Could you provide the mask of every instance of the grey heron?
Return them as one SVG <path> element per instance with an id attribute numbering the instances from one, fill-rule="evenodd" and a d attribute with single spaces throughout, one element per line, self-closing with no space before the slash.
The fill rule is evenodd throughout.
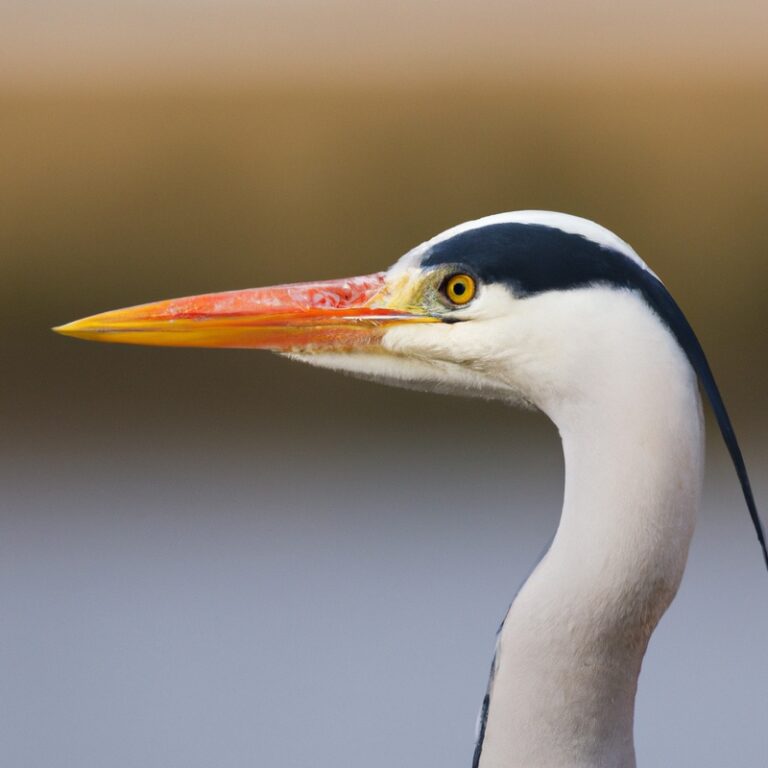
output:
<path id="1" fill-rule="evenodd" d="M 628 244 L 603 227 L 582 218 L 544 211 L 522 211 L 491 216 L 451 228 L 409 251 L 387 271 L 362 277 L 201 295 L 102 313 L 55 329 L 62 333 L 91 340 L 159 345 L 267 349 L 315 365 L 401 386 L 496 399 L 539 409 L 558 426 L 565 459 L 563 514 L 551 544 L 515 597 L 499 631 L 490 680 L 480 714 L 474 768 L 630 768 L 635 765 L 633 738 L 634 703 L 641 663 L 651 634 L 676 593 L 684 570 L 700 498 L 703 472 L 704 430 L 698 384 L 707 395 L 736 470 L 767 565 L 768 551 L 740 448 L 707 360 L 693 330 L 661 281 Z"/>

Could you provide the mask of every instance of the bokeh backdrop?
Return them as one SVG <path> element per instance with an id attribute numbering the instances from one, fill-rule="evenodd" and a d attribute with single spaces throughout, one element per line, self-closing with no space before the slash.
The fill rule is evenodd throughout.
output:
<path id="1" fill-rule="evenodd" d="M 496 625 L 557 524 L 563 466 L 556 433 L 543 417 L 486 403 L 387 389 L 252 352 L 148 349 L 79 343 L 50 334 L 49 327 L 98 311 L 160 298 L 278 282 L 368 273 L 385 267 L 411 246 L 459 221 L 519 207 L 563 210 L 598 220 L 629 240 L 666 282 L 699 333 L 731 410 L 763 510 L 768 508 L 767 332 L 768 205 L 768 12 L 764 3 L 738 2 L 720 7 L 692 3 L 415 3 L 370 5 L 345 2 L 36 2 L 3 5 L 0 44 L 0 765 L 22 768 L 314 766 L 468 766 Z M 640 685 L 636 742 L 641 766 L 764 766 L 768 753 L 768 583 L 734 474 L 711 424 L 705 503 L 682 590 L 652 641 Z"/>

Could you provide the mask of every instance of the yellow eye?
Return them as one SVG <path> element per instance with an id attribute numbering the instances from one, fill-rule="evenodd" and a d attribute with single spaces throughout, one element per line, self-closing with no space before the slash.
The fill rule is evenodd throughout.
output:
<path id="1" fill-rule="evenodd" d="M 470 275 L 459 273 L 451 276 L 445 281 L 443 290 L 447 298 L 453 303 L 457 305 L 465 305 L 471 301 L 475 295 L 476 291 L 476 286 L 475 281 Z"/>

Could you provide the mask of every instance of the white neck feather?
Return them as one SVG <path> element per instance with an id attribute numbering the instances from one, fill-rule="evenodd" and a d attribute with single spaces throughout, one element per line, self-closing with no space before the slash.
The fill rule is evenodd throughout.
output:
<path id="1" fill-rule="evenodd" d="M 637 678 L 650 635 L 677 591 L 685 565 L 699 499 L 703 465 L 703 426 L 695 375 L 678 345 L 645 306 L 636 312 L 629 303 L 620 308 L 632 315 L 626 325 L 614 314 L 611 325 L 617 332 L 591 329 L 605 338 L 605 346 L 588 357 L 588 383 L 567 396 L 553 391 L 537 403 L 557 424 L 562 438 L 566 469 L 564 503 L 559 529 L 549 551 L 517 595 L 500 634 L 480 766 L 484 768 L 628 768 L 634 767 L 633 718 Z M 631 328 L 632 338 L 617 342 Z"/>
<path id="2" fill-rule="evenodd" d="M 383 338 L 383 354 L 337 355 L 302 355 L 301 360 L 392 383 L 533 403 L 552 419 L 561 432 L 566 468 L 564 504 L 559 527 L 551 547 L 515 599 L 500 635 L 479 768 L 634 768 L 632 724 L 637 678 L 650 635 L 677 591 L 685 565 L 698 504 L 703 470 L 703 428 L 696 376 L 677 341 L 641 297 L 634 292 L 599 286 L 549 292 L 517 301 L 503 286 L 491 285 L 467 311 L 470 322 L 393 327 Z"/>

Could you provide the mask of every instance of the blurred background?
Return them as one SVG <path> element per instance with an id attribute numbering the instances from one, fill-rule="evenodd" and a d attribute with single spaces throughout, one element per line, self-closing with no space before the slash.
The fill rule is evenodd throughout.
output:
<path id="1" fill-rule="evenodd" d="M 0 763 L 21 768 L 313 766 L 469 766 L 496 626 L 556 525 L 563 486 L 558 436 L 543 417 L 493 404 L 387 389 L 252 352 L 135 348 L 81 343 L 54 336 L 48 328 L 94 312 L 166 297 L 280 282 L 367 273 L 385 267 L 412 246 L 453 223 L 519 207 L 562 210 L 596 219 L 630 242 L 663 278 L 699 333 L 731 411 L 763 510 L 768 509 L 767 308 L 768 259 L 768 6 L 763 2 L 429 2 L 365 4 L 339 0 L 4 1 L 0 19 Z M 640 683 L 636 737 L 640 765 L 763 766 L 768 752 L 768 582 L 734 473 L 711 422 L 705 502 L 681 593 L 653 639 Z"/>

